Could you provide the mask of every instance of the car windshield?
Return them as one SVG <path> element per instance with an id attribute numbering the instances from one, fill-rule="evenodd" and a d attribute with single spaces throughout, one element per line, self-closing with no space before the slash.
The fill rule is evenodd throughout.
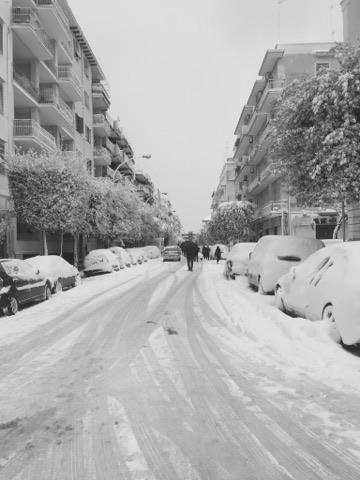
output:
<path id="1" fill-rule="evenodd" d="M 19 265 L 14 261 L 5 261 L 7 262 L 2 262 L 1 264 L 6 273 L 10 276 L 14 276 L 19 274 L 20 270 Z"/>

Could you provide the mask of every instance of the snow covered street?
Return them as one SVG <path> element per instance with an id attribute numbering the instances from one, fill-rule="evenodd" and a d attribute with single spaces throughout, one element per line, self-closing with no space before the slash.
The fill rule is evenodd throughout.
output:
<path id="1" fill-rule="evenodd" d="M 336 343 L 331 326 L 324 323 L 289 317 L 275 309 L 273 296 L 261 296 L 249 289 L 245 278 L 228 281 L 223 278 L 223 264 L 210 263 L 196 264 L 191 274 L 183 264 L 154 261 L 115 273 L 86 279 L 80 287 L 58 294 L 49 301 L 22 310 L 15 317 L 0 317 L 0 480 L 7 480 L 230 480 L 275 479 L 309 480 L 324 479 L 358 480 L 360 468 L 360 349 L 345 350 Z"/>

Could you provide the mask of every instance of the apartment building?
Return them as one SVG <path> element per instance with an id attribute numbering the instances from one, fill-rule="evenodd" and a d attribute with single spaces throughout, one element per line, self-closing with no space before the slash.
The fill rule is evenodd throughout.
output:
<path id="1" fill-rule="evenodd" d="M 268 151 L 270 146 L 269 131 L 269 124 L 274 108 L 274 104 L 280 96 L 285 85 L 295 79 L 315 75 L 319 69 L 333 67 L 335 60 L 331 52 L 334 43 L 312 43 L 310 44 L 290 44 L 278 45 L 273 49 L 267 51 L 260 67 L 259 78 L 255 81 L 247 102 L 242 111 L 235 131 L 236 139 L 233 159 L 236 165 L 236 178 L 235 182 L 239 199 L 252 201 L 256 206 L 255 215 L 256 219 L 253 226 L 256 238 L 266 234 L 293 234 L 303 236 L 316 236 L 320 238 L 327 238 L 331 237 L 336 221 L 336 212 L 332 209 L 322 209 L 316 206 L 309 209 L 299 209 L 294 198 L 289 197 L 288 188 L 283 179 L 273 173 Z"/>
<path id="2" fill-rule="evenodd" d="M 219 183 L 216 190 L 212 193 L 212 202 L 211 207 L 212 211 L 216 210 L 219 206 L 222 203 L 236 200 L 236 189 L 235 185 L 236 169 L 236 163 L 232 158 L 228 158 L 225 163 L 221 172 L 219 179 Z"/>
<path id="3" fill-rule="evenodd" d="M 352 44 L 355 46 L 360 46 L 360 4 L 359 0 L 342 0 L 341 5 L 343 13 L 343 25 L 344 41 Z M 360 240 L 360 203 L 357 202 L 347 205 L 348 222 L 347 223 L 347 234 L 348 240 Z"/>
<path id="4" fill-rule="evenodd" d="M 11 9 L 8 3 L 0 2 L 0 219 L 8 217 L 10 209 L 8 184 L 5 172 L 3 160 L 6 154 L 13 150 L 13 131 L 12 127 L 13 107 L 12 70 L 12 52 L 13 48 L 11 30 Z M 0 249 L 0 255 L 3 256 L 7 253 L 5 247 L 9 242 L 8 238 L 6 242 Z"/>
<path id="5" fill-rule="evenodd" d="M 0 160 L 9 152 L 29 150 L 51 152 L 58 150 L 72 158 L 77 158 L 85 164 L 92 175 L 119 179 L 122 175 L 134 179 L 134 153 L 118 124 L 109 117 L 110 97 L 103 72 L 67 1 L 63 0 L 13 0 L 0 3 Z M 0 255 L 22 258 L 40 253 L 43 249 L 41 236 L 16 220 L 11 210 L 8 185 L 4 169 L 0 161 L 0 218 L 9 217 L 11 226 L 4 250 Z M 52 236 L 49 240 L 49 251 L 56 254 L 59 250 L 59 236 Z M 71 259 L 73 250 L 72 238 L 67 237 L 64 245 L 65 257 Z"/>

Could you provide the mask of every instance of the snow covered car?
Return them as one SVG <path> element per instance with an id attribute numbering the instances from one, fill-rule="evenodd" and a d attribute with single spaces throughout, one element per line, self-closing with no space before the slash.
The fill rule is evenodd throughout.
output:
<path id="1" fill-rule="evenodd" d="M 135 248 L 128 248 L 127 251 L 130 257 L 132 265 L 142 264 L 143 262 L 142 258 L 142 254 Z"/>
<path id="2" fill-rule="evenodd" d="M 142 263 L 144 263 L 148 261 L 148 257 L 144 249 L 142 248 L 136 248 L 133 250 L 136 250 L 142 261 Z"/>
<path id="3" fill-rule="evenodd" d="M 87 276 L 98 273 L 110 273 L 113 271 L 120 271 L 120 265 L 117 256 L 107 249 L 97 249 L 92 251 L 85 257 L 84 264 L 84 275 Z"/>
<path id="4" fill-rule="evenodd" d="M 257 288 L 260 294 L 264 294 L 273 293 L 279 278 L 290 270 L 291 267 L 297 265 L 311 254 L 324 247 L 323 242 L 316 239 L 291 236 L 284 236 L 268 235 L 261 238 L 257 243 L 252 253 L 250 253 L 250 259 L 248 269 L 248 281 L 251 286 Z"/>
<path id="5" fill-rule="evenodd" d="M 145 246 L 143 249 L 145 252 L 149 260 L 150 259 L 154 259 L 159 258 L 161 257 L 161 253 L 160 249 L 156 246 Z"/>
<path id="6" fill-rule="evenodd" d="M 213 260 L 215 259 L 215 251 L 218 245 L 220 247 L 221 253 L 221 259 L 224 260 L 226 259 L 229 252 L 229 249 L 226 245 L 222 244 L 215 244 L 217 245 L 210 246 L 210 259 Z"/>
<path id="7" fill-rule="evenodd" d="M 164 249 L 162 254 L 163 258 L 163 262 L 170 261 L 181 261 L 181 249 L 177 245 L 174 245 L 170 246 L 166 246 Z"/>
<path id="8" fill-rule="evenodd" d="M 20 306 L 36 301 L 48 300 L 51 296 L 51 288 L 49 280 L 39 270 L 34 268 L 28 263 L 22 260 L 16 259 L 0 259 L 0 306 L 6 315 L 12 315 L 16 314 Z"/>
<path id="9" fill-rule="evenodd" d="M 248 267 L 249 261 L 249 255 L 254 249 L 257 243 L 246 243 L 244 242 L 235 244 L 231 249 L 226 259 L 225 264 L 224 274 L 227 279 L 235 278 L 235 275 L 246 275 Z"/>
<path id="10" fill-rule="evenodd" d="M 47 256 L 37 256 L 26 259 L 25 262 L 29 263 L 30 265 L 48 278 L 50 282 L 52 292 L 55 293 L 59 292 L 65 289 L 74 287 L 80 283 L 80 275 L 78 269 L 70 264 L 60 256 L 54 255 L 49 255 Z"/>
<path id="11" fill-rule="evenodd" d="M 117 256 L 117 257 L 119 261 L 120 268 L 122 269 L 126 267 L 130 267 L 131 265 L 131 260 L 130 256 L 127 251 L 123 248 L 118 246 L 114 246 L 109 248 L 110 252 Z"/>
<path id="12" fill-rule="evenodd" d="M 360 268 L 360 241 L 355 241 L 335 244 L 324 248 L 314 253 L 296 267 L 291 268 L 290 272 L 279 279 L 276 286 L 275 295 L 275 302 L 279 309 L 313 320 L 326 320 L 334 322 L 344 344 L 350 345 L 360 343 L 360 286 L 358 281 Z"/>

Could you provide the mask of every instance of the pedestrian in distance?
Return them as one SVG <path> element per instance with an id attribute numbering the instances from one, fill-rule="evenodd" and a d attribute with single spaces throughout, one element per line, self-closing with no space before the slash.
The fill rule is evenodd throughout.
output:
<path id="1" fill-rule="evenodd" d="M 188 269 L 189 271 L 193 271 L 193 266 L 194 260 L 195 260 L 199 250 L 197 244 L 193 242 L 189 241 L 184 245 L 184 250 L 187 261 Z"/>
<path id="2" fill-rule="evenodd" d="M 202 248 L 202 250 L 203 258 L 206 259 L 206 248 L 205 244 Z"/>
<path id="3" fill-rule="evenodd" d="M 218 264 L 221 258 L 221 250 L 219 246 L 217 246 L 215 252 L 215 257 L 217 261 L 217 265 Z"/>

